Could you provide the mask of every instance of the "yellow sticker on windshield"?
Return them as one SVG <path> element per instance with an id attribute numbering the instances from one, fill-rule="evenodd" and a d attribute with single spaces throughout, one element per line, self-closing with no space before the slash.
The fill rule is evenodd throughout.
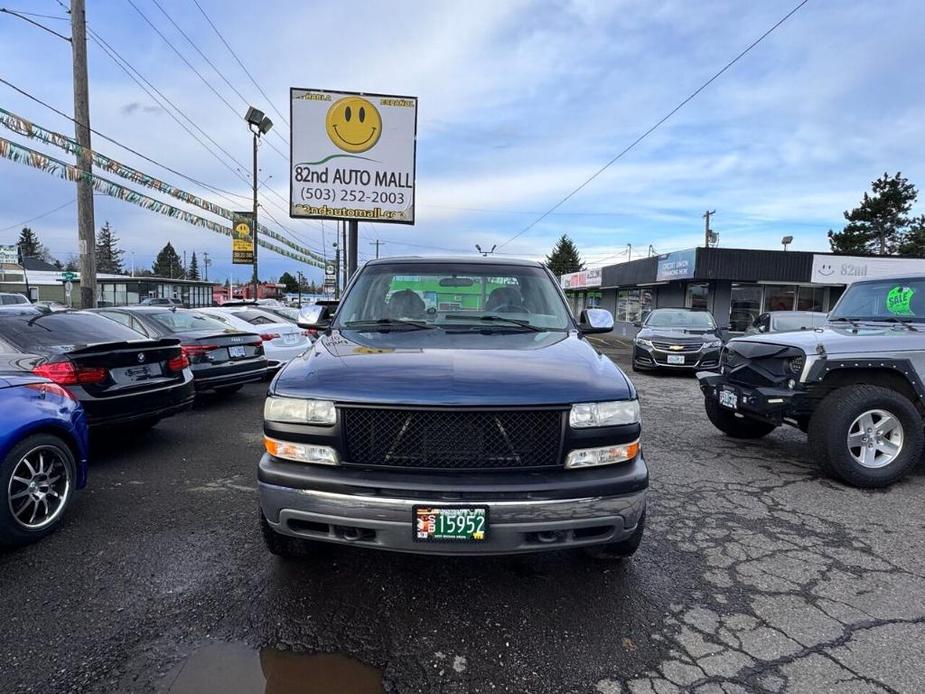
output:
<path id="1" fill-rule="evenodd" d="M 886 308 L 891 314 L 899 316 L 914 316 L 910 304 L 915 291 L 915 288 L 898 286 L 893 288 L 888 292 L 886 300 Z"/>

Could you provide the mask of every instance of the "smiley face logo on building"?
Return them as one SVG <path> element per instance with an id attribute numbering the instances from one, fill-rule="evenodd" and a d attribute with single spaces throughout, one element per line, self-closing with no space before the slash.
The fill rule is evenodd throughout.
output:
<path id="1" fill-rule="evenodd" d="M 381 116 L 376 108 L 366 99 L 356 96 L 343 98 L 335 102 L 328 110 L 325 121 L 326 129 L 329 138 L 337 147 L 347 152 L 354 153 L 364 152 L 372 148 L 379 140 L 382 128 Z"/>

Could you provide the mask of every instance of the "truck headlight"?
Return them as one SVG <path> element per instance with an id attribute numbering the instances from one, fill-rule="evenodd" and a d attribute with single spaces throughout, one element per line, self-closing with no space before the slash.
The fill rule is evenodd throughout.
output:
<path id="1" fill-rule="evenodd" d="M 275 422 L 305 424 L 332 425 L 336 423 L 336 410 L 333 401 L 281 397 L 268 397 L 265 402 L 264 415 L 265 420 Z"/>
<path id="2" fill-rule="evenodd" d="M 570 410 L 569 423 L 572 428 L 584 428 L 621 425 L 638 423 L 640 419 L 640 412 L 638 400 L 626 400 L 620 401 L 574 404 Z"/>
<path id="3" fill-rule="evenodd" d="M 267 452 L 271 455 L 278 458 L 300 462 L 329 465 L 338 465 L 337 453 L 333 448 L 326 446 L 311 444 L 282 441 L 265 436 L 264 441 Z"/>
<path id="4" fill-rule="evenodd" d="M 790 359 L 789 364 L 790 371 L 795 374 L 801 374 L 803 369 L 805 365 L 805 357 L 801 356 L 798 356 Z"/>
<path id="5" fill-rule="evenodd" d="M 582 468 L 612 464 L 632 460 L 639 452 L 639 441 L 631 442 L 633 443 L 585 449 L 577 449 L 569 452 L 564 466 L 569 469 Z"/>

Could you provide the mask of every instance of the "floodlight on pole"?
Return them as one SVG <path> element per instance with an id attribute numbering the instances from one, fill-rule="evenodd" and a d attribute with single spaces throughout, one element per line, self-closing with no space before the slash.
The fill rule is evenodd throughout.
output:
<path id="1" fill-rule="evenodd" d="M 789 246 L 793 241 L 793 235 L 789 235 L 783 237 L 781 241 L 785 251 L 787 251 Z"/>
<path id="2" fill-rule="evenodd" d="M 257 236 L 258 188 L 258 173 L 257 154 L 259 138 L 269 132 L 273 125 L 271 119 L 262 111 L 251 106 L 247 111 L 244 117 L 253 135 L 253 227 L 252 231 L 253 241 L 253 298 L 256 303 L 258 297 L 258 286 L 259 282 L 257 258 L 258 252 Z"/>

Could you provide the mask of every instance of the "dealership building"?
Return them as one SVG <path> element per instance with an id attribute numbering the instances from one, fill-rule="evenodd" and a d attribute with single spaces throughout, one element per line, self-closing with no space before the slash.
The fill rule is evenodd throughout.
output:
<path id="1" fill-rule="evenodd" d="M 711 311 L 720 327 L 729 325 L 732 332 L 743 332 L 757 316 L 766 311 L 799 310 L 827 312 L 832 308 L 847 284 L 854 280 L 908 274 L 925 274 L 925 258 L 869 257 L 807 252 L 718 248 L 694 248 L 561 276 L 560 281 L 576 312 L 587 307 L 597 306 L 612 311 L 615 321 L 614 335 L 632 336 L 636 331 L 634 324 L 653 308 L 686 307 Z"/>

